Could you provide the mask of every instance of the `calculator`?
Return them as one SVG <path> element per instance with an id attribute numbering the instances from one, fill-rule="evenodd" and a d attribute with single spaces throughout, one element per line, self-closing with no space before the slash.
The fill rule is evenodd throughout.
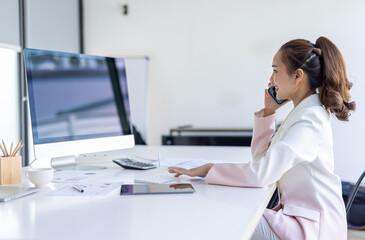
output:
<path id="1" fill-rule="evenodd" d="M 153 164 L 149 163 L 141 162 L 128 158 L 121 158 L 117 159 L 113 159 L 112 161 L 118 165 L 124 168 L 129 169 L 147 170 L 148 169 L 156 168 L 157 166 Z"/>

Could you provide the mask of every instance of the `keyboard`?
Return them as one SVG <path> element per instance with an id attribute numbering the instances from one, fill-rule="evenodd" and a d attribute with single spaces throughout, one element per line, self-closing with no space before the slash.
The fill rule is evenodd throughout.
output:
<path id="1" fill-rule="evenodd" d="M 158 167 L 155 165 L 150 163 L 140 162 L 132 159 L 126 158 L 121 158 L 119 159 L 113 159 L 112 161 L 118 165 L 124 168 L 128 169 L 132 169 L 145 170 L 154 168 Z"/>
<path id="2" fill-rule="evenodd" d="M 134 180 L 134 182 L 145 183 L 152 183 L 159 184 L 168 182 L 173 181 L 179 179 L 173 176 L 176 175 L 171 173 L 170 173 L 165 170 L 160 172 L 160 171 L 143 175 L 141 176 L 136 176 Z"/>

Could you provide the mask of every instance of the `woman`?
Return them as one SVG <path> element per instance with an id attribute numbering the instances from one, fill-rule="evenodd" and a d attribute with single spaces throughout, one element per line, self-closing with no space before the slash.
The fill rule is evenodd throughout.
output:
<path id="1" fill-rule="evenodd" d="M 331 123 L 331 113 L 338 119 L 342 121 L 348 121 L 349 111 L 355 109 L 355 103 L 350 101 L 349 91 L 352 86 L 347 77 L 346 68 L 342 55 L 336 46 L 328 39 L 324 37 L 319 37 L 314 45 L 307 40 L 293 40 L 283 45 L 273 58 L 273 73 L 270 79 L 269 87 L 275 86 L 278 99 L 287 99 L 293 102 L 294 107 L 275 134 L 275 112 L 280 107 L 265 89 L 265 107 L 255 114 L 255 122 L 251 147 L 252 151 L 253 162 L 238 164 L 208 164 L 189 170 L 179 168 L 168 170 L 176 176 L 185 175 L 206 177 L 206 181 L 211 184 L 215 184 L 245 187 L 261 187 L 277 182 L 280 203 L 273 209 L 266 209 L 262 218 L 253 235 L 252 239 L 347 239 L 347 229 L 345 207 L 342 198 L 340 179 L 334 174 L 334 166 L 333 145 Z"/>

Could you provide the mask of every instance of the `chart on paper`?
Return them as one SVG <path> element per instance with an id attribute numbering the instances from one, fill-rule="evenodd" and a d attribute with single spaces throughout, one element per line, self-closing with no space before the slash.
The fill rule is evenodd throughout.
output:
<path id="1" fill-rule="evenodd" d="M 111 174 L 107 172 L 91 171 L 81 171 L 69 170 L 66 170 L 62 171 L 58 171 L 54 173 L 54 176 L 52 182 L 57 183 L 73 183 L 89 181 L 94 179 L 108 175 L 110 175 Z"/>

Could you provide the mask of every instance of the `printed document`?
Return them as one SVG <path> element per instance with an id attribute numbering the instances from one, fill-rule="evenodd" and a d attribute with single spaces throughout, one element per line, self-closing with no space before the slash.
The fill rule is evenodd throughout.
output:
<path id="1" fill-rule="evenodd" d="M 115 189 L 121 186 L 123 182 L 103 182 L 101 183 L 87 183 L 69 184 L 65 186 L 59 188 L 48 193 L 47 195 L 52 196 L 101 196 L 106 195 Z M 82 192 L 76 189 L 81 189 L 84 191 Z"/>

